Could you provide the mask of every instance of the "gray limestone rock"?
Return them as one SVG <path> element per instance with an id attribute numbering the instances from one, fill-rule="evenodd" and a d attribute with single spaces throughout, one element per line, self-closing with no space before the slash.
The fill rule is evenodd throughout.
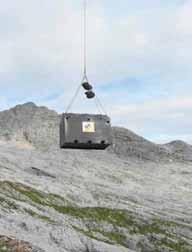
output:
<path id="1" fill-rule="evenodd" d="M 5 237 L 11 237 L 17 241 L 25 241 L 24 244 L 30 244 L 32 251 L 43 252 L 143 252 L 171 252 L 175 251 L 192 252 L 192 179 L 191 146 L 181 142 L 172 143 L 165 145 L 157 145 L 125 129 L 117 127 L 113 129 L 113 145 L 107 151 L 83 150 L 60 150 L 58 146 L 58 128 L 60 117 L 57 113 L 44 107 L 38 107 L 31 102 L 0 113 L 0 234 Z M 0 239 L 0 252 L 2 243 Z"/>

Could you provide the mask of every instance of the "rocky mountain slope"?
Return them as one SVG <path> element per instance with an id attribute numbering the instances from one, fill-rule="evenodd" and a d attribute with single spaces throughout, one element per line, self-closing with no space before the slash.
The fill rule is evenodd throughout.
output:
<path id="1" fill-rule="evenodd" d="M 185 160 L 192 161 L 192 154 L 191 156 L 192 150 L 192 146 L 182 141 L 178 140 L 177 141 L 173 141 L 167 144 L 163 145 L 164 149 L 165 147 L 169 153 L 173 154 L 178 158 L 182 160 Z"/>
<path id="2" fill-rule="evenodd" d="M 128 130 L 121 128 L 113 128 L 114 144 L 107 151 L 69 150 L 59 150 L 58 145 L 58 125 L 61 117 L 55 112 L 43 107 L 38 107 L 31 102 L 0 113 L 0 236 L 0 251 L 67 252 L 110 252 L 137 251 L 146 252 L 170 251 L 192 252 L 192 165 L 190 161 L 192 156 L 191 145 L 170 143 L 166 145 L 158 145 L 150 142 Z M 26 242 L 19 242 L 24 245 L 18 248 L 19 239 Z M 11 245 L 15 240 L 17 245 Z"/>
<path id="3" fill-rule="evenodd" d="M 36 149 L 46 150 L 59 146 L 59 128 L 60 116 L 54 111 L 50 110 L 45 107 L 39 107 L 30 102 L 23 105 L 19 105 L 7 111 L 0 112 L 0 140 L 13 141 L 20 142 L 33 145 Z M 180 141 L 176 141 L 166 145 L 157 145 L 137 135 L 131 131 L 125 128 L 113 127 L 113 146 L 107 150 L 121 157 L 128 158 L 132 157 L 138 159 L 156 161 L 163 160 L 167 161 L 178 160 L 191 160 L 192 146 Z"/>

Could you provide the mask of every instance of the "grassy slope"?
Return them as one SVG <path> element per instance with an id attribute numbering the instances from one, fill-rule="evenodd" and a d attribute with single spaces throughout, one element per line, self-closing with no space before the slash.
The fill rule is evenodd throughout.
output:
<path id="1" fill-rule="evenodd" d="M 176 233 L 176 229 L 190 229 L 186 226 L 173 221 L 167 221 L 156 218 L 149 220 L 150 221 L 143 220 L 141 216 L 137 216 L 133 213 L 125 210 L 104 208 L 81 208 L 77 206 L 57 195 L 44 193 L 22 184 L 10 182 L 11 181 L 0 182 L 0 206 L 2 210 L 11 212 L 12 210 L 27 214 L 42 221 L 45 221 L 52 225 L 56 224 L 56 220 L 52 219 L 49 215 L 50 214 L 44 215 L 49 212 L 43 210 L 53 208 L 55 211 L 78 221 L 73 223 L 73 228 L 82 233 L 90 237 L 90 238 L 100 240 L 112 244 L 118 244 L 128 248 L 128 241 L 131 236 L 145 236 L 156 251 L 171 251 L 190 252 L 191 250 L 187 239 L 181 234 L 179 237 Z M 147 245 L 145 242 L 138 242 L 137 247 L 143 252 Z M 26 208 L 21 207 L 20 202 L 24 202 L 38 211 L 36 211 Z M 78 226 L 79 220 L 84 225 Z M 5 245 L 2 243 L 1 247 Z"/>

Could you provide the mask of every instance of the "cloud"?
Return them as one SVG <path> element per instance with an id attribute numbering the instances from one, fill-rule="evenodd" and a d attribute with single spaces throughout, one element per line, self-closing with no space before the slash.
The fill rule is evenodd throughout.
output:
<path id="1" fill-rule="evenodd" d="M 100 82 L 104 80 L 107 82 L 117 76 L 121 78 L 128 75 L 135 74 L 141 74 L 150 71 L 162 72 L 168 70 L 167 65 L 175 64 L 175 52 L 178 47 L 179 40 L 185 41 L 182 27 L 186 27 L 184 22 L 185 18 L 185 12 L 189 12 L 190 5 L 171 9 L 166 7 L 154 10 L 150 8 L 147 10 L 121 15 L 115 18 L 108 16 L 107 6 L 100 1 L 93 1 L 90 5 L 89 9 L 88 40 L 88 58 L 90 75 L 93 80 Z M 9 23 L 7 34 L 4 33 L 4 41 L 1 45 L 2 50 L 7 53 L 10 64 L 10 70 L 22 71 L 24 66 L 28 65 L 30 69 L 34 64 L 41 70 L 43 65 L 47 70 L 48 74 L 63 74 L 63 80 L 70 80 L 72 75 L 76 74 L 79 79 L 82 68 L 82 13 L 79 5 L 81 1 L 75 6 L 75 1 L 58 1 L 54 3 L 51 1 L 34 1 L 29 4 L 25 1 L 21 0 L 11 1 L 9 0 L 2 4 L 4 14 L 2 23 Z"/>
<path id="2" fill-rule="evenodd" d="M 151 1 L 147 0 L 139 1 L 108 1 L 94 0 L 89 2 L 88 21 L 88 67 L 89 77 L 99 95 L 112 115 L 114 123 L 120 124 L 131 128 L 148 137 L 156 138 L 152 132 L 157 131 L 156 135 L 162 134 L 167 135 L 172 132 L 173 127 L 176 134 L 186 135 L 184 131 L 187 127 L 191 126 L 189 122 L 191 105 L 190 98 L 192 75 L 191 69 L 192 59 L 192 25 L 192 1 Z M 49 106 L 59 111 L 65 108 L 82 77 L 82 50 L 83 46 L 82 25 L 82 0 L 59 0 L 55 2 L 48 0 L 35 0 L 30 2 L 22 0 L 0 0 L 1 7 L 0 14 L 0 84 L 1 92 L 6 99 L 2 104 L 1 109 L 8 107 L 14 104 L 30 100 Z M 87 105 L 81 93 L 79 100 L 74 107 L 78 111 L 90 111 L 94 108 L 94 104 Z"/>
<path id="3" fill-rule="evenodd" d="M 192 117 L 192 101 L 191 96 L 187 96 L 183 97 L 181 96 L 171 98 L 162 98 L 154 100 L 145 101 L 144 103 L 130 104 L 126 107 L 122 106 L 112 108 L 114 118 L 124 124 L 126 122 L 129 128 L 136 130 L 140 134 L 145 136 L 152 140 L 159 141 L 166 140 L 165 137 L 169 135 L 168 139 L 174 140 L 176 136 L 178 138 L 176 139 L 184 137 L 188 142 L 192 142 L 191 133 L 192 121 L 188 119 Z"/>

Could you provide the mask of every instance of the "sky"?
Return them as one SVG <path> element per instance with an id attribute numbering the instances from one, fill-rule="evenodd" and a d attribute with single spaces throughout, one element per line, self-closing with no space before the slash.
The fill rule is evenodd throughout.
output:
<path id="1" fill-rule="evenodd" d="M 192 46 L 192 0 L 105 0 L 88 0 L 87 50 L 88 77 L 95 91 L 112 119 L 113 125 L 123 126 L 157 143 L 163 143 L 178 139 L 192 143 Z M 16 105 L 31 101 L 39 105 L 46 106 L 59 112 L 64 112 L 82 78 L 83 66 L 83 17 L 82 12 L 83 0 L 35 0 L 31 1 L 21 0 L 0 0 L 0 87 L 1 91 L 0 98 L 0 110 L 7 109 Z M 94 103 L 85 99 L 82 89 L 71 111 L 96 113 L 97 109 Z"/>

